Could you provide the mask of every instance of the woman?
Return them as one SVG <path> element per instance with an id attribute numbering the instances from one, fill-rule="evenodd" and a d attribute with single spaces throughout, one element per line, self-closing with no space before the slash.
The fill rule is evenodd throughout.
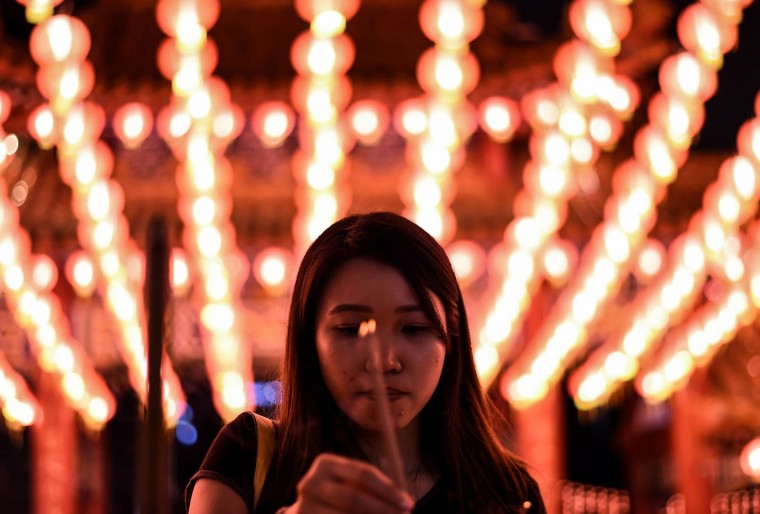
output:
<path id="1" fill-rule="evenodd" d="M 545 512 L 539 490 L 522 463 L 502 447 L 493 431 L 491 410 L 478 382 L 461 291 L 445 251 L 425 230 L 403 217 L 385 211 L 346 217 L 325 230 L 305 253 L 294 285 L 284 359 L 282 403 L 279 408 L 275 454 L 256 506 L 256 513 L 300 514 L 337 513 L 480 513 Z M 216 512 L 248 514 L 254 513 L 253 480 L 256 457 L 256 423 L 251 415 L 243 414 L 220 431 L 202 466 L 187 487 L 189 514 L 206 514 Z M 389 477 L 390 468 L 381 434 L 381 424 L 370 375 L 378 366 L 387 384 L 391 412 L 401 451 L 407 492 L 399 489 Z M 379 359 L 371 357 L 367 343 L 359 334 L 359 324 L 373 318 L 384 348 Z"/>

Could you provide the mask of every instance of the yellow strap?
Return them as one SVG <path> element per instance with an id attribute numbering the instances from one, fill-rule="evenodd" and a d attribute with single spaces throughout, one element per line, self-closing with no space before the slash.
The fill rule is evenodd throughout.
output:
<path id="1" fill-rule="evenodd" d="M 256 421 L 257 435 L 257 455 L 254 482 L 254 512 L 259 501 L 261 491 L 275 450 L 275 428 L 272 420 L 264 416 L 254 413 L 252 413 Z"/>

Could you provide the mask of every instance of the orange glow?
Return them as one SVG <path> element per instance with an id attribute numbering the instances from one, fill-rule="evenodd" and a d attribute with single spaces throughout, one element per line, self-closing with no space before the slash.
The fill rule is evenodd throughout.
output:
<path id="1" fill-rule="evenodd" d="M 647 239 L 639 253 L 634 271 L 637 278 L 642 282 L 646 283 L 659 273 L 664 263 L 666 253 L 663 244 L 654 239 Z"/>
<path id="2" fill-rule="evenodd" d="M 484 23 L 484 15 L 482 9 L 477 8 L 470 3 L 456 0 L 426 0 L 422 5 L 419 12 L 419 22 L 423 32 L 431 41 L 449 47 L 461 47 L 473 40 L 481 33 Z"/>
<path id="3" fill-rule="evenodd" d="M 469 240 L 456 240 L 448 245 L 446 249 L 453 268 L 462 287 L 466 288 L 481 276 L 485 269 L 485 264 L 486 258 L 485 251 L 481 245 Z"/>
<path id="4" fill-rule="evenodd" d="M 424 92 L 435 95 L 450 95 L 458 98 L 469 94 L 478 83 L 480 71 L 477 59 L 470 53 L 461 54 L 445 53 L 434 46 L 425 51 L 419 59 L 417 65 L 417 79 Z"/>
<path id="5" fill-rule="evenodd" d="M 679 38 L 685 48 L 694 54 L 704 62 L 715 69 L 721 68 L 723 61 L 723 55 L 735 46 L 737 39 L 737 26 L 718 16 L 712 9 L 703 4 L 695 3 L 686 8 L 679 17 L 677 27 Z"/>
<path id="6" fill-rule="evenodd" d="M 754 480 L 757 481 L 760 477 L 760 437 L 755 437 L 743 447 L 740 457 L 740 465 L 743 472 Z"/>
<path id="7" fill-rule="evenodd" d="M 423 99 L 421 98 L 414 98 L 405 100 L 398 105 L 394 111 L 393 125 L 396 131 L 408 138 L 416 137 L 422 135 L 428 127 L 428 118 Z"/>
<path id="8" fill-rule="evenodd" d="M 673 146 L 677 148 L 688 148 L 691 144 L 691 138 L 699 132 L 704 122 L 704 107 L 702 103 L 688 102 L 676 96 L 666 96 L 661 93 L 656 93 L 650 101 L 649 106 L 649 117 L 653 125 L 657 126 L 667 137 Z"/>
<path id="9" fill-rule="evenodd" d="M 42 148 L 51 148 L 55 143 L 57 139 L 56 126 L 56 121 L 52 111 L 49 105 L 45 103 L 40 105 L 32 111 L 28 119 L 28 130 Z"/>
<path id="10" fill-rule="evenodd" d="M 632 21 L 630 9 L 626 6 L 602 0 L 577 0 L 571 3 L 569 11 L 570 22 L 574 32 L 581 39 L 591 44 L 604 54 L 612 56 L 620 52 L 620 42 L 630 31 Z"/>
<path id="11" fill-rule="evenodd" d="M 519 126 L 521 121 L 520 111 L 517 102 L 509 98 L 498 96 L 492 96 L 483 101 L 479 107 L 479 123 L 482 128 L 494 141 L 501 142 L 505 142 L 510 140 Z"/>
<path id="12" fill-rule="evenodd" d="M 201 28 L 208 31 L 217 21 L 220 7 L 218 0 L 160 0 L 156 6 L 156 17 L 159 26 L 164 33 L 176 39 L 188 41 L 192 40 L 189 33 L 193 32 Z"/>
<path id="13" fill-rule="evenodd" d="M 39 66 L 44 67 L 56 63 L 71 62 L 78 63 L 84 60 L 90 49 L 91 40 L 89 31 L 83 22 L 77 18 L 66 15 L 57 15 L 51 17 L 33 29 L 30 37 L 29 46 L 32 57 Z"/>
<path id="14" fill-rule="evenodd" d="M 262 250 L 254 257 L 252 268 L 254 276 L 259 284 L 272 296 L 279 296 L 286 292 L 290 282 L 293 262 L 293 255 L 286 249 L 272 246 Z"/>
<path id="15" fill-rule="evenodd" d="M 348 117 L 350 121 L 353 133 L 357 139 L 364 144 L 369 145 L 377 143 L 386 131 L 389 123 L 389 115 L 387 107 L 381 102 L 374 100 L 361 100 L 352 104 L 348 111 Z"/>
<path id="16" fill-rule="evenodd" d="M 65 266 L 65 274 L 67 279 L 74 289 L 78 296 L 85 297 L 89 297 L 95 289 L 95 273 L 93 264 L 89 256 L 86 252 L 80 250 L 74 252 L 67 258 Z"/>
<path id="17" fill-rule="evenodd" d="M 51 101 L 54 110 L 62 110 L 89 95 L 94 85 L 94 70 L 88 60 L 81 63 L 71 62 L 54 65 L 50 65 L 39 69 L 37 75 L 37 86 L 43 96 Z"/>
<path id="18" fill-rule="evenodd" d="M 218 64 L 218 50 L 216 45 L 211 39 L 207 39 L 202 48 L 198 52 L 188 53 L 180 51 L 172 38 L 166 38 L 160 45 L 157 54 L 157 63 L 159 71 L 167 80 L 175 80 L 175 76 L 183 69 L 192 69 L 197 71 L 201 77 L 209 77 Z"/>
<path id="19" fill-rule="evenodd" d="M 340 34 L 330 38 L 318 38 L 310 31 L 303 31 L 295 40 L 291 46 L 290 53 L 290 59 L 297 73 L 302 76 L 314 75 L 323 76 L 342 75 L 346 73 L 354 61 L 355 51 L 353 43 L 349 37 L 344 34 Z"/>
<path id="20" fill-rule="evenodd" d="M 659 82 L 662 89 L 665 94 L 682 98 L 689 101 L 703 103 L 713 95 L 717 88 L 717 74 L 715 70 L 709 68 L 698 59 L 688 52 L 682 52 L 665 58 L 659 70 Z"/>
<path id="21" fill-rule="evenodd" d="M 149 108 L 144 104 L 137 102 L 132 102 L 122 106 L 115 112 L 113 120 L 113 127 L 116 134 L 124 145 L 128 148 L 136 148 L 148 137 L 152 129 L 153 121 L 153 115 Z"/>
<path id="22" fill-rule="evenodd" d="M 320 13 L 328 11 L 335 11 L 343 15 L 346 20 L 350 19 L 355 15 L 358 10 L 360 2 L 359 0 L 323 0 L 316 2 L 312 0 L 295 0 L 295 8 L 297 13 L 305 21 L 310 22 Z"/>
<path id="23" fill-rule="evenodd" d="M 47 292 L 52 290 L 56 285 L 58 278 L 58 269 L 56 263 L 49 256 L 42 254 L 33 255 L 31 270 L 31 278 L 37 290 Z"/>

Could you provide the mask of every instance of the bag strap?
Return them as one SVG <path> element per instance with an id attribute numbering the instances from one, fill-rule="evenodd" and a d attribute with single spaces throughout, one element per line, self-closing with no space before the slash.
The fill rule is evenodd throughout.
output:
<path id="1" fill-rule="evenodd" d="M 254 479 L 254 512 L 259 501 L 261 491 L 275 451 L 275 426 L 272 420 L 264 416 L 251 412 L 254 417 L 256 422 L 257 438 L 257 452 L 256 465 Z"/>

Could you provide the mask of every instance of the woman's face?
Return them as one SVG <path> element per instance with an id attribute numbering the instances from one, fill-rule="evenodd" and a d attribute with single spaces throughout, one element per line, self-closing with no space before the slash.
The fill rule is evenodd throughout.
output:
<path id="1" fill-rule="evenodd" d="M 382 425 L 377 413 L 377 402 L 372 390 L 372 366 L 378 366 L 383 375 L 396 428 L 404 428 L 417 419 L 418 415 L 433 395 L 441 375 L 445 356 L 445 344 L 436 331 L 434 324 L 423 311 L 413 291 L 400 273 L 393 268 L 370 259 L 354 259 L 341 266 L 328 283 L 317 312 L 316 344 L 319 363 L 327 387 L 340 409 L 362 429 L 374 432 L 380 431 Z M 358 336 L 359 324 L 369 319 L 377 321 L 375 335 L 382 349 L 379 362 L 372 357 L 369 341 Z M 443 308 L 439 299 L 433 296 L 433 302 L 442 320 Z"/>

